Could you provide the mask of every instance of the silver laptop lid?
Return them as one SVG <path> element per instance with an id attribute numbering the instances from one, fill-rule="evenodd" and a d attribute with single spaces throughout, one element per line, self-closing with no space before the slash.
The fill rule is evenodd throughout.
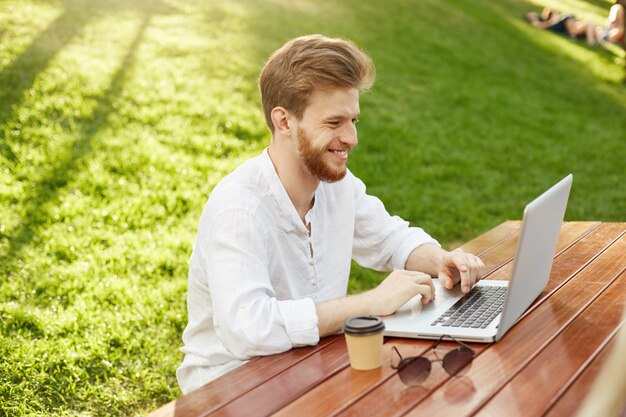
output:
<path id="1" fill-rule="evenodd" d="M 495 340 L 499 340 L 509 329 L 545 288 L 548 282 L 563 219 L 573 178 L 570 174 L 526 206 L 523 217 L 523 224 L 521 232 L 506 300 Z"/>

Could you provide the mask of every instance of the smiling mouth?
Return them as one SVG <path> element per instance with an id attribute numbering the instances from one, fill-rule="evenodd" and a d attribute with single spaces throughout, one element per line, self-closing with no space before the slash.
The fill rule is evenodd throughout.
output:
<path id="1" fill-rule="evenodd" d="M 348 150 L 329 150 L 330 152 L 335 154 L 341 156 L 347 157 L 348 155 Z"/>

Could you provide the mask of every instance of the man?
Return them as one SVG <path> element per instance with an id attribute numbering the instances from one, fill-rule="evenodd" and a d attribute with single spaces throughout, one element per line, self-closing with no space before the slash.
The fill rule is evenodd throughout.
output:
<path id="1" fill-rule="evenodd" d="M 374 84 L 374 68 L 370 59 L 351 42 L 314 35 L 292 39 L 272 55 L 262 71 L 259 82 L 266 121 L 272 133 L 271 144 L 262 154 L 246 162 L 221 181 L 212 192 L 201 218 L 195 246 L 190 261 L 188 304 L 189 323 L 183 335 L 185 359 L 177 371 L 177 377 L 184 394 L 199 387 L 254 356 L 275 354 L 295 347 L 317 344 L 320 337 L 337 332 L 348 317 L 363 315 L 389 315 L 418 293 L 425 304 L 435 297 L 431 276 L 436 276 L 449 288 L 460 281 L 464 292 L 482 277 L 484 266 L 479 258 L 461 251 L 446 252 L 424 231 L 388 214 L 380 200 L 366 194 L 364 184 L 345 167 L 351 150 L 357 143 L 356 123 L 359 116 L 359 93 Z M 362 266 L 391 272 L 378 287 L 362 294 L 346 297 L 352 257 Z"/>

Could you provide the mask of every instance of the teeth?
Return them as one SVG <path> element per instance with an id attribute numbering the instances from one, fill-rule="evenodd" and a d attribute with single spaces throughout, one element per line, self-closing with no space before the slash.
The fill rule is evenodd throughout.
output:
<path id="1" fill-rule="evenodd" d="M 346 156 L 348 153 L 349 152 L 345 150 L 341 151 L 336 150 L 332 150 L 330 151 L 339 155 Z"/>

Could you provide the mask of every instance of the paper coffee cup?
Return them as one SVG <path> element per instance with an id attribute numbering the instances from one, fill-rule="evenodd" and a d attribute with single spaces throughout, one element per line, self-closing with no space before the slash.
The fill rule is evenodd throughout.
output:
<path id="1" fill-rule="evenodd" d="M 345 335 L 351 367 L 356 370 L 370 370 L 378 368 L 382 365 L 382 352 L 384 323 L 380 318 L 371 316 L 349 318 L 344 324 L 343 328 Z"/>

